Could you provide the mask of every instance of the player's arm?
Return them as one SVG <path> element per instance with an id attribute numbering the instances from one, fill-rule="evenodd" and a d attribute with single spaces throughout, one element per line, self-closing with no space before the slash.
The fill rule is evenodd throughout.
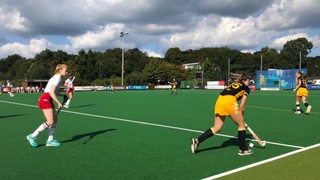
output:
<path id="1" fill-rule="evenodd" d="M 295 89 L 293 90 L 295 91 L 300 87 L 302 83 L 301 79 L 298 79 L 297 85 Z"/>
<path id="2" fill-rule="evenodd" d="M 241 112 L 244 113 L 245 109 L 246 102 L 248 97 L 247 93 L 245 93 L 242 98 L 241 100 L 240 107 Z"/>
<path id="3" fill-rule="evenodd" d="M 299 78 L 298 83 L 296 89 L 298 89 L 302 84 L 301 78 L 300 80 Z"/>
<path id="4" fill-rule="evenodd" d="M 62 108 L 62 105 L 57 98 L 56 93 L 55 95 L 56 87 L 57 86 L 52 85 L 50 89 L 50 92 L 49 93 L 51 97 L 58 105 L 58 109 Z"/>

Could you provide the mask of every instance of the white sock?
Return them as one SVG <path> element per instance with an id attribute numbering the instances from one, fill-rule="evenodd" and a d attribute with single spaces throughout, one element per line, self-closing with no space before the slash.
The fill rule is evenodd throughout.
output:
<path id="1" fill-rule="evenodd" d="M 49 132 L 48 141 L 52 141 L 54 139 L 54 135 L 56 127 L 56 125 L 51 125 L 53 126 L 49 127 Z"/>
<path id="2" fill-rule="evenodd" d="M 68 99 L 66 103 L 66 105 L 69 105 L 71 101 L 71 99 Z"/>
<path id="3" fill-rule="evenodd" d="M 32 134 L 32 138 L 33 136 L 34 138 L 38 136 L 41 132 L 48 128 L 47 124 L 46 123 L 42 123 Z"/>

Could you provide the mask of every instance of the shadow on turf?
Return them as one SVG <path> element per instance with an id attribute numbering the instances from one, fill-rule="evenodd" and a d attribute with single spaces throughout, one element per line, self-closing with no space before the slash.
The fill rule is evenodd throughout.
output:
<path id="1" fill-rule="evenodd" d="M 223 142 L 220 146 L 216 146 L 203 149 L 200 149 L 196 151 L 198 152 L 202 152 L 211 150 L 218 149 L 230 146 L 238 146 L 238 139 L 233 138 L 229 138 L 229 139 Z"/>
<path id="2" fill-rule="evenodd" d="M 13 115 L 6 115 L 0 116 L 0 119 L 3 119 L 8 118 L 22 116 L 26 114 L 15 114 Z"/>
<path id="3" fill-rule="evenodd" d="M 74 108 L 80 108 L 85 107 L 94 106 L 96 104 L 87 104 L 85 105 L 74 106 L 70 107 L 73 109 Z"/>
<path id="4" fill-rule="evenodd" d="M 202 152 L 211 150 L 218 149 L 230 146 L 238 146 L 238 139 L 236 138 L 229 138 L 229 139 L 225 141 L 219 146 L 211 147 L 203 149 L 196 150 L 198 151 L 196 152 Z M 250 134 L 246 134 L 246 139 L 253 139 L 253 136 Z"/>
<path id="5" fill-rule="evenodd" d="M 70 139 L 62 141 L 61 143 L 64 143 L 76 141 L 83 138 L 88 137 L 88 139 L 84 142 L 82 143 L 85 144 L 96 136 L 104 133 L 116 130 L 117 129 L 109 129 L 105 130 L 95 131 L 93 132 L 81 134 L 74 136 Z"/>

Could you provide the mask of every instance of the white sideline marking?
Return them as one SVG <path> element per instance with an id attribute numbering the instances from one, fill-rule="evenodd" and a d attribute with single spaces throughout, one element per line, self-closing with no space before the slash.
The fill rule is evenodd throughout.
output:
<path id="1" fill-rule="evenodd" d="M 97 115 L 85 113 L 77 112 L 66 110 L 60 110 L 63 112 L 80 115 L 86 116 L 99 118 L 108 119 L 125 122 L 129 122 L 131 123 L 147 125 L 152 126 L 160 127 L 164 128 L 173 129 L 191 132 L 202 133 L 204 132 L 202 131 L 196 130 L 178 127 L 166 125 L 157 124 L 153 123 L 144 122 L 132 120 L 120 118 Z M 299 149 L 303 149 L 305 147 L 280 143 L 274 142 L 266 141 L 267 144 L 271 144 L 281 146 L 295 148 Z M 12 102 L 0 100 L 0 102 L 17 105 L 31 107 L 37 107 L 39 106 L 25 104 L 21 103 Z M 222 134 L 214 134 L 217 136 L 232 138 L 236 139 L 238 137 Z M 255 139 L 254 139 L 249 139 L 247 140 L 256 141 Z"/>
<path id="2" fill-rule="evenodd" d="M 232 174 L 240 171 L 248 169 L 254 167 L 264 164 L 283 158 L 305 151 L 309 150 L 313 148 L 320 147 L 320 144 L 316 144 L 305 148 L 296 150 L 282 155 L 271 158 L 255 163 L 235 169 L 219 174 L 209 177 L 202 179 L 205 180 L 210 180 L 218 178 Z"/>

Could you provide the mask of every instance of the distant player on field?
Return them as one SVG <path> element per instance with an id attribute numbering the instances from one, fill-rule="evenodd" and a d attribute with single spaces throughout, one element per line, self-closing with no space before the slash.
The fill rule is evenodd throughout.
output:
<path id="1" fill-rule="evenodd" d="M 7 80 L 7 93 L 11 96 L 9 97 L 14 97 L 14 94 L 12 92 L 12 86 L 9 80 Z"/>
<path id="2" fill-rule="evenodd" d="M 115 90 L 115 88 L 113 82 L 111 80 L 110 85 L 110 90 L 111 94 L 113 94 Z"/>
<path id="3" fill-rule="evenodd" d="M 248 86 L 250 82 L 250 78 L 247 74 L 243 73 L 237 76 L 237 78 L 234 82 L 221 92 L 216 102 L 215 107 L 215 115 L 214 126 L 203 133 L 197 138 L 191 138 L 191 151 L 195 154 L 198 147 L 202 142 L 219 132 L 222 128 L 224 124 L 226 116 L 230 117 L 238 127 L 238 138 L 239 148 L 238 155 L 249 155 L 253 152 L 247 148 L 245 139 L 246 135 L 246 130 L 244 118 L 245 104 L 247 100 L 250 90 Z M 241 100 L 242 99 L 239 107 L 237 100 L 238 101 Z"/>
<path id="4" fill-rule="evenodd" d="M 171 95 L 173 95 L 173 92 L 176 96 L 177 94 L 177 83 L 175 79 L 174 78 L 172 84 L 171 82 L 167 82 L 171 85 L 172 85 L 171 91 Z"/>
<path id="5" fill-rule="evenodd" d="M 298 72 L 300 71 L 296 72 L 297 84 L 296 89 L 295 87 L 294 91 L 297 91 L 296 96 L 295 105 L 296 103 L 295 112 L 297 114 L 301 114 L 300 100 L 301 98 L 302 103 L 305 105 L 306 109 L 306 113 L 310 113 L 312 106 L 308 104 L 307 100 L 308 94 L 307 85 L 305 77 L 302 72 Z"/>
<path id="6" fill-rule="evenodd" d="M 64 84 L 65 88 L 66 86 L 66 91 L 69 97 L 68 101 L 66 102 L 64 106 L 65 108 L 69 108 L 69 105 L 72 99 L 73 99 L 74 87 L 73 80 L 74 82 L 74 76 L 70 75 L 68 79 L 67 78 Z"/>
<path id="7" fill-rule="evenodd" d="M 32 147 L 37 147 L 38 145 L 36 141 L 36 137 L 42 132 L 48 128 L 49 130 L 49 135 L 46 144 L 46 146 L 59 146 L 62 144 L 54 139 L 54 135 L 58 119 L 57 119 L 55 106 L 53 102 L 54 100 L 57 104 L 59 109 L 62 108 L 62 105 L 57 98 L 58 93 L 60 84 L 61 82 L 61 76 L 65 76 L 67 72 L 67 66 L 64 64 L 58 64 L 56 67 L 55 71 L 55 75 L 51 77 L 46 86 L 44 92 L 40 97 L 38 101 L 38 105 L 40 109 L 42 109 L 43 112 L 46 119 L 46 121 L 39 126 L 33 133 L 27 136 L 27 140 L 28 140 Z"/>

